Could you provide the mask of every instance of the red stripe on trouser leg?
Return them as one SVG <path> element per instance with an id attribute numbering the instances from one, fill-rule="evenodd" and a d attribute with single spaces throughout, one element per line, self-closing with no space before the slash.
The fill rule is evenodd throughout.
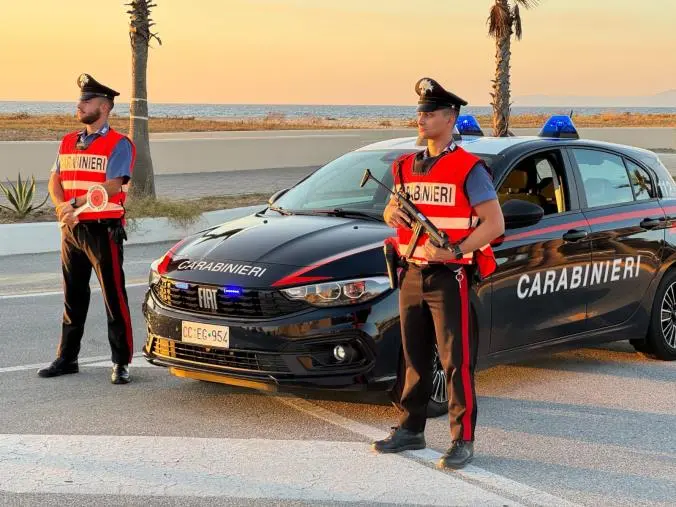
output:
<path id="1" fill-rule="evenodd" d="M 462 352 L 463 356 L 461 370 L 464 395 L 466 408 L 463 417 L 463 440 L 467 441 L 472 440 L 472 419 L 474 408 L 474 403 L 471 380 L 470 365 L 469 314 L 469 301 L 467 271 L 463 270 L 464 275 L 459 284 L 461 308 L 461 318 Z"/>
<path id="2" fill-rule="evenodd" d="M 131 320 L 129 314 L 127 301 L 124 296 L 124 287 L 122 286 L 121 275 L 122 267 L 120 263 L 118 252 L 118 245 L 109 237 L 113 267 L 113 274 L 119 302 L 121 314 L 125 324 L 127 345 L 128 345 L 129 353 L 128 363 L 131 363 L 133 352 L 133 341 Z"/>

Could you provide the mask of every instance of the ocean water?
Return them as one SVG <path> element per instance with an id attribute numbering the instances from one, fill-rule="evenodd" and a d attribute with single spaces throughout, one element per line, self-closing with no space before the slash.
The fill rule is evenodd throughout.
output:
<path id="1" fill-rule="evenodd" d="M 149 103 L 150 115 L 156 117 L 199 117 L 228 119 L 241 118 L 259 118 L 268 115 L 283 115 L 288 118 L 317 117 L 321 118 L 354 119 L 386 118 L 395 119 L 408 119 L 415 116 L 415 106 L 359 105 L 316 105 L 258 104 L 251 105 L 241 104 L 175 104 Z M 648 114 L 653 113 L 667 113 L 676 114 L 676 107 L 579 107 L 575 108 L 565 107 L 512 107 L 512 115 L 527 114 L 568 114 L 572 110 L 575 115 L 589 115 L 603 112 Z M 72 102 L 0 101 L 0 114 L 25 113 L 33 115 L 52 114 L 72 114 L 76 105 Z M 464 113 L 473 115 L 492 114 L 491 106 L 469 106 L 463 109 Z M 116 104 L 114 112 L 122 116 L 128 115 L 130 105 L 121 102 Z"/>

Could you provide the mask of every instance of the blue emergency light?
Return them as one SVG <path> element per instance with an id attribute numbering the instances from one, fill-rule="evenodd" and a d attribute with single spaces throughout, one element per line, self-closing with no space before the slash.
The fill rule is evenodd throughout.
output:
<path id="1" fill-rule="evenodd" d="M 473 136 L 485 136 L 479 124 L 475 117 L 471 115 L 461 115 L 457 117 L 456 126 L 460 135 Z"/>
<path id="2" fill-rule="evenodd" d="M 565 139 L 579 139 L 579 135 L 571 118 L 565 115 L 555 115 L 550 117 L 541 130 L 538 137 L 543 137 Z"/>
<path id="3" fill-rule="evenodd" d="M 188 283 L 184 282 L 175 282 L 174 284 L 176 288 L 183 290 L 188 290 L 190 286 L 189 285 Z"/>
<path id="4" fill-rule="evenodd" d="M 234 286 L 224 286 L 223 289 L 224 295 L 228 297 L 237 297 L 242 295 L 243 293 L 243 289 L 242 287 Z"/>

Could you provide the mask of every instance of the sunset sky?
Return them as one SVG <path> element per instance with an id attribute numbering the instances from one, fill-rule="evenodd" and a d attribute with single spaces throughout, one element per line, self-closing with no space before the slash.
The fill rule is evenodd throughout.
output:
<path id="1" fill-rule="evenodd" d="M 151 48 L 148 72 L 150 101 L 158 102 L 350 104 L 410 104 L 414 102 L 413 83 L 424 75 L 434 77 L 474 105 L 487 105 L 494 68 L 495 42 L 487 36 L 486 20 L 492 0 L 158 0 L 153 16 L 164 45 Z M 512 94 L 583 95 L 616 96 L 649 95 L 676 88 L 676 3 L 672 0 L 542 0 L 534 10 L 522 10 L 524 39 L 512 46 Z M 0 1 L 0 100 L 72 100 L 77 96 L 76 77 L 83 71 L 121 92 L 121 101 L 128 100 L 131 86 L 131 63 L 125 0 L 76 1 L 72 0 L 32 0 L 28 2 Z"/>

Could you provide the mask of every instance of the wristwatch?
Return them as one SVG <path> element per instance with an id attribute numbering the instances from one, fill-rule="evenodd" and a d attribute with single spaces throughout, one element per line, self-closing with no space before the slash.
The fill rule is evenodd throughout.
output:
<path id="1" fill-rule="evenodd" d="M 76 198 L 74 197 L 70 199 L 69 203 L 73 209 L 77 208 L 76 202 Z"/>
<path id="2" fill-rule="evenodd" d="M 464 256 L 464 255 L 458 243 L 452 245 L 451 249 L 455 256 L 455 260 L 461 260 Z"/>

